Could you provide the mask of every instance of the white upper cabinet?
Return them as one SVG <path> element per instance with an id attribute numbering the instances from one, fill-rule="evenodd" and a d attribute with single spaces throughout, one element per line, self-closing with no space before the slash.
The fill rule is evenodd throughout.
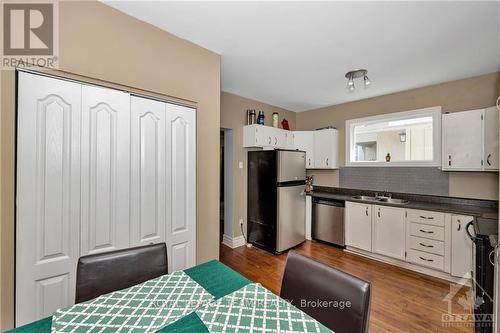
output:
<path id="1" fill-rule="evenodd" d="M 372 240 L 373 252 L 390 257 L 402 260 L 405 260 L 406 243 L 405 222 L 405 209 L 382 206 L 373 206 L 374 211 L 373 228 L 373 238 Z"/>
<path id="2" fill-rule="evenodd" d="M 288 131 L 281 129 L 268 126 L 254 124 L 252 125 L 244 126 L 244 130 L 243 147 L 253 147 L 276 148 L 286 148 L 288 140 L 286 135 Z"/>
<path id="3" fill-rule="evenodd" d="M 301 150 L 306 152 L 306 169 L 338 169 L 338 131 L 335 129 L 327 129 L 312 131 L 289 131 L 272 127 L 255 124 L 244 126 L 243 146 L 247 148 L 251 148 L 255 147 L 269 149 L 292 149 Z"/>
<path id="4" fill-rule="evenodd" d="M 442 141 L 443 147 L 442 166 L 443 170 L 468 171 L 491 171 L 498 170 L 498 110 L 494 107 L 490 108 L 444 114 L 442 121 Z"/>
<path id="5" fill-rule="evenodd" d="M 484 115 L 484 166 L 485 170 L 499 170 L 499 110 L 495 107 L 490 107 L 485 110 Z"/>
<path id="6" fill-rule="evenodd" d="M 335 129 L 314 130 L 314 169 L 334 169 L 338 168 L 338 131 Z"/>
<path id="7" fill-rule="evenodd" d="M 295 149 L 294 143 L 295 137 L 295 132 L 291 131 L 285 131 L 286 142 L 285 147 L 286 149 L 290 149 L 291 150 Z"/>
<path id="8" fill-rule="evenodd" d="M 346 202 L 345 217 L 345 239 L 346 245 L 367 251 L 372 251 L 372 205 L 364 204 L 360 203 Z"/>
<path id="9" fill-rule="evenodd" d="M 314 168 L 314 131 L 294 131 L 294 148 L 299 150 L 306 151 L 306 169 Z"/>

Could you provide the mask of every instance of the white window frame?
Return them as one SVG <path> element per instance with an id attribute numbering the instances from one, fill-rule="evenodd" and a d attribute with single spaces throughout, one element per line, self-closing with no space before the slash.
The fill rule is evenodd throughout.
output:
<path id="1" fill-rule="evenodd" d="M 440 105 L 435 107 L 385 114 L 375 116 L 346 120 L 345 125 L 345 156 L 346 166 L 367 167 L 441 167 L 441 125 L 442 109 Z M 408 119 L 425 116 L 432 116 L 433 120 L 433 160 L 407 161 L 390 161 L 392 162 L 379 161 L 375 162 L 371 161 L 351 161 L 351 156 L 354 152 L 351 143 L 354 142 L 354 133 L 353 128 L 357 125 L 364 125 L 382 121 L 391 121 Z"/>

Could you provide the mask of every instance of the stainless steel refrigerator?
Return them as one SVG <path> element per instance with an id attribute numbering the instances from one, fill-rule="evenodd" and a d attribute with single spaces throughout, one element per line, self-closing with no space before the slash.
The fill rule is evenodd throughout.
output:
<path id="1" fill-rule="evenodd" d="M 306 174 L 305 165 L 305 152 L 293 150 L 262 150 L 248 152 L 248 185 L 247 208 L 247 229 L 248 241 L 258 247 L 274 253 L 279 253 L 295 246 L 305 241 L 305 178 Z"/>

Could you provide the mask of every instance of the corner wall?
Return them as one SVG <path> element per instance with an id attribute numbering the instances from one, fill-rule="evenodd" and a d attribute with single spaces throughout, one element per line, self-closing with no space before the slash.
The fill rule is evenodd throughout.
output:
<path id="1" fill-rule="evenodd" d="M 221 128 L 232 129 L 233 139 L 233 215 L 232 223 L 233 225 L 233 235 L 227 235 L 233 237 L 241 236 L 241 229 L 239 223 L 239 219 L 245 220 L 244 229 L 246 231 L 247 207 L 247 152 L 251 149 L 243 148 L 243 126 L 246 125 L 246 109 L 253 109 L 265 111 L 265 124 L 271 127 L 272 121 L 271 117 L 273 112 L 278 112 L 280 121 L 284 118 L 288 120 L 291 130 L 295 129 L 296 119 L 296 113 L 264 103 L 239 96 L 226 92 L 221 92 Z M 243 168 L 239 169 L 239 161 L 243 162 Z"/>
<path id="2" fill-rule="evenodd" d="M 337 126 L 339 132 L 339 167 L 345 166 L 345 121 L 351 119 L 436 106 L 442 106 L 442 112 L 454 112 L 489 107 L 495 105 L 500 89 L 500 72 L 484 75 L 396 93 L 322 108 L 305 112 L 297 113 L 296 118 L 297 130 L 312 130 L 316 128 L 331 125 Z M 499 194 L 498 186 L 499 174 L 486 172 L 449 172 L 449 196 L 498 200 Z M 339 186 L 339 170 L 312 170 L 307 173 L 315 176 L 314 183 L 318 185 L 329 186 Z"/>
<path id="3" fill-rule="evenodd" d="M 219 182 L 220 77 L 220 56 L 214 53 L 120 12 L 102 3 L 93 1 L 60 1 L 59 6 L 59 49 L 60 69 L 69 72 L 196 102 L 198 106 L 197 115 L 197 263 L 219 258 L 219 204 L 218 200 Z M 15 92 L 14 71 L 2 71 L 1 76 L 1 138 L 0 178 L 1 184 L 0 231 L 1 257 L 0 278 L 2 331 L 13 327 L 14 295 L 14 168 L 15 140 Z"/>

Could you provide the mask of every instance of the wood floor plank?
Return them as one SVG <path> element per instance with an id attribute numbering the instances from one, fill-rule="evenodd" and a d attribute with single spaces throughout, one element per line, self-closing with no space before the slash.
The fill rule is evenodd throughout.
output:
<path id="1" fill-rule="evenodd" d="M 349 273 L 371 282 L 373 290 L 370 319 L 370 333 L 406 332 L 473 333 L 473 328 L 469 325 L 446 327 L 442 324 L 442 314 L 447 313 L 448 303 L 442 300 L 450 291 L 450 284 L 446 281 L 352 254 L 320 242 L 308 241 L 294 249 L 298 252 Z M 240 247 L 233 249 L 221 244 L 220 261 L 227 265 L 253 281 L 260 283 L 265 287 L 275 293 L 279 294 L 286 257 L 286 253 L 279 255 L 274 255 L 257 248 Z M 459 297 L 464 297 L 467 289 L 463 288 L 452 300 L 452 309 L 458 313 L 468 312 L 458 303 Z"/>

